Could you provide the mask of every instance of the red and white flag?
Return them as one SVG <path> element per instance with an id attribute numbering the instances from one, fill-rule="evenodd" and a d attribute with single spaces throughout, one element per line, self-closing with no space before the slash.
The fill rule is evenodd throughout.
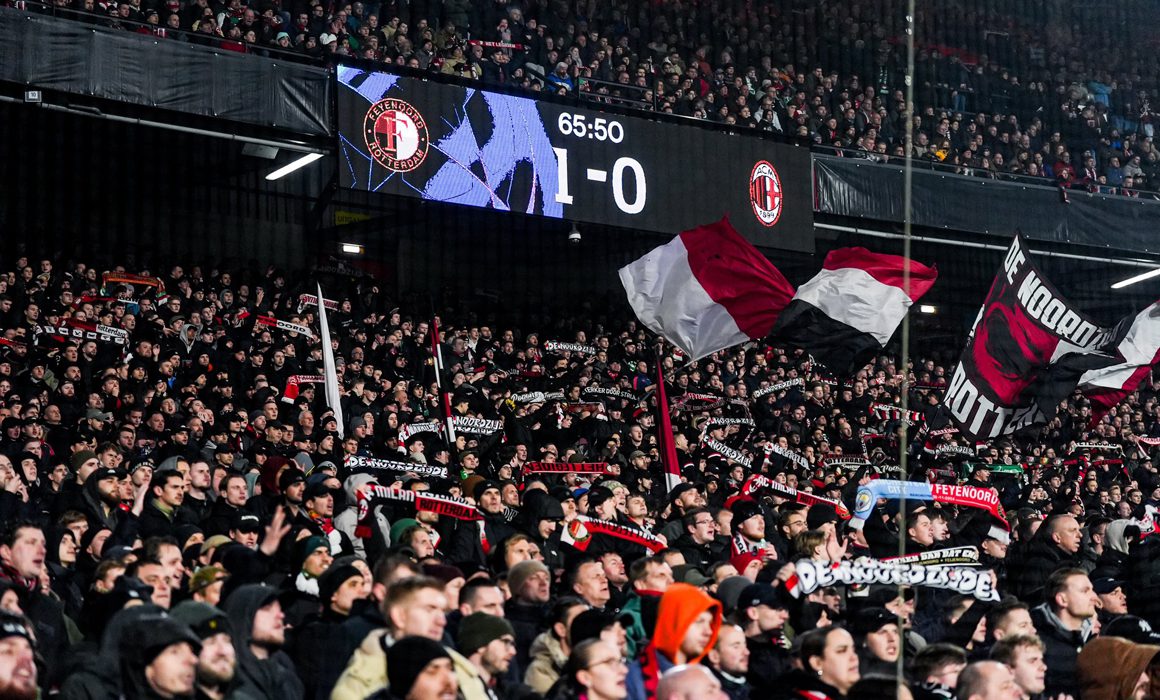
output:
<path id="1" fill-rule="evenodd" d="M 765 337 L 794 294 L 793 286 L 757 249 L 741 237 L 726 219 L 686 231 L 620 270 L 619 275 L 631 306 L 642 323 L 674 344 L 695 360 L 744 341 Z"/>
<path id="2" fill-rule="evenodd" d="M 908 260 L 900 256 L 875 253 L 860 247 L 836 249 L 827 255 L 822 270 L 798 289 L 791 302 L 778 319 L 773 331 L 776 338 L 805 349 L 833 373 L 848 377 L 862 367 L 887 344 L 911 306 L 933 286 L 937 277 L 935 268 L 910 260 L 909 288 L 904 288 L 904 267 Z"/>
<path id="3" fill-rule="evenodd" d="M 1092 403 L 1092 421 L 1097 421 L 1113 407 L 1138 388 L 1142 381 L 1149 376 L 1151 369 L 1160 359 L 1160 301 L 1147 307 L 1133 318 L 1115 349 L 1123 361 L 1101 368 L 1089 370 L 1081 376 L 1079 389 Z"/>

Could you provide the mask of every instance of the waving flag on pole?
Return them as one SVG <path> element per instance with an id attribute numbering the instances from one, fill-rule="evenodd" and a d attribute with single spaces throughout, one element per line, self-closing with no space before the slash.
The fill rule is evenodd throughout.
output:
<path id="1" fill-rule="evenodd" d="M 773 330 L 775 338 L 807 350 L 833 373 L 843 376 L 853 375 L 885 347 L 909 310 L 933 285 L 937 277 L 935 268 L 910 260 L 909 289 L 904 289 L 903 276 L 906 259 L 900 256 L 875 253 L 860 247 L 836 249 L 827 255 L 822 270 L 798 289 L 791 302 L 778 318 Z"/>
<path id="2" fill-rule="evenodd" d="M 725 218 L 716 223 L 688 230 L 618 271 L 634 313 L 642 323 L 674 344 L 695 360 L 744 341 L 766 337 L 795 292 L 792 285 L 756 248 L 742 238 Z"/>
<path id="3" fill-rule="evenodd" d="M 323 303 L 324 299 L 320 284 L 318 284 L 318 306 L 324 370 L 324 384 L 327 403 L 333 412 L 337 423 L 337 431 L 340 439 L 344 437 L 344 422 L 340 398 L 340 389 L 325 308 Z"/>
<path id="4" fill-rule="evenodd" d="M 1160 301 L 1151 305 L 1132 318 L 1122 322 L 1118 328 L 1120 340 L 1116 347 L 1117 354 L 1122 360 L 1104 367 L 1090 370 L 1081 375 L 1079 390 L 1092 402 L 1092 423 L 1096 422 L 1112 408 L 1134 391 L 1151 372 L 1151 368 L 1160 360 Z"/>

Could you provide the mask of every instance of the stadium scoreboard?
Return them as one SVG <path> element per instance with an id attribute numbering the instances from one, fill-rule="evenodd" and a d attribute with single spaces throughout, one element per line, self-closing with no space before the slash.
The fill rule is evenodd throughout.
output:
<path id="1" fill-rule="evenodd" d="M 456 204 L 672 234 L 727 216 L 741 234 L 757 245 L 809 252 L 813 251 L 811 162 L 808 149 L 753 135 L 613 113 L 465 86 L 340 65 L 338 71 L 339 182 L 343 187 Z"/>

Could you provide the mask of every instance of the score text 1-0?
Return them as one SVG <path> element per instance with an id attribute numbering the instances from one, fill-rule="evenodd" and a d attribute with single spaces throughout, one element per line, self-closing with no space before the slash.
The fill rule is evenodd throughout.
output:
<path id="1" fill-rule="evenodd" d="M 593 182 L 611 182 L 613 199 L 617 207 L 626 214 L 634 215 L 643 212 L 647 199 L 647 184 L 644 168 L 636 159 L 626 156 L 615 159 L 610 175 L 609 170 L 589 167 L 584 170 L 584 178 Z M 585 114 L 561 113 L 557 125 L 562 135 L 620 144 L 625 136 L 620 122 L 596 118 L 590 122 Z M 558 174 L 558 189 L 554 201 L 567 205 L 574 204 L 574 197 L 570 190 L 569 153 L 567 148 L 553 147 L 557 162 Z M 634 179 L 635 193 L 632 202 L 627 199 L 625 191 L 625 179 L 630 176 Z"/>

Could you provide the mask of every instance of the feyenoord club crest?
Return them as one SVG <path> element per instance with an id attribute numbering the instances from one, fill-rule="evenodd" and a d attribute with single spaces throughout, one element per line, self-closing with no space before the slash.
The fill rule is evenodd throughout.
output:
<path id="1" fill-rule="evenodd" d="M 749 194 L 752 207 L 756 217 L 765 227 L 770 227 L 776 224 L 782 212 L 783 200 L 782 186 L 777 172 L 769 162 L 764 160 L 758 162 L 752 169 L 749 186 Z"/>
<path id="2" fill-rule="evenodd" d="M 415 169 L 425 160 L 429 146 L 427 126 L 422 116 L 410 103 L 394 98 L 386 98 L 372 105 L 364 119 L 364 135 L 369 152 L 376 162 L 393 172 L 407 172 Z"/>

